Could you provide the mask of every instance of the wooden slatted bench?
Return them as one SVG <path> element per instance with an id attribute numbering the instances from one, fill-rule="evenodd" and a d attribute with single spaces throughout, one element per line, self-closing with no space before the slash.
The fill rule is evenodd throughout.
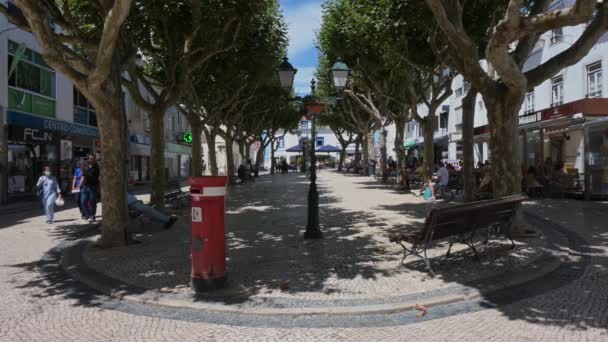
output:
<path id="1" fill-rule="evenodd" d="M 389 237 L 390 241 L 399 244 L 405 250 L 401 263 L 403 264 L 408 255 L 414 255 L 422 259 L 433 276 L 435 275 L 427 255 L 427 249 L 437 241 L 449 239 L 449 247 L 445 256 L 449 256 L 453 244 L 457 242 L 467 244 L 472 250 L 477 260 L 479 258 L 473 242 L 476 233 L 485 231 L 486 236 L 485 241 L 486 245 L 491 233 L 495 233 L 506 236 L 512 243 L 511 250 L 516 246 L 511 236 L 510 228 L 520 204 L 528 197 L 521 195 L 515 195 L 502 198 L 475 202 L 454 206 L 433 209 L 426 218 L 424 227 L 421 231 L 395 234 Z M 410 244 L 409 249 L 404 243 Z"/>
<path id="2" fill-rule="evenodd" d="M 182 191 L 179 181 L 177 179 L 173 179 L 166 182 L 164 193 L 164 201 L 170 205 L 175 208 L 179 208 L 180 201 L 184 198 L 188 197 L 188 193 Z"/>

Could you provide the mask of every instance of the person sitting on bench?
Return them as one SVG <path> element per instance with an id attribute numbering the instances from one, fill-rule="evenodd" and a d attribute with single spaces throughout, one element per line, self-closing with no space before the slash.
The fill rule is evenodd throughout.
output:
<path id="1" fill-rule="evenodd" d="M 127 204 L 129 209 L 140 212 L 143 216 L 147 217 L 151 221 L 163 225 L 165 229 L 169 229 L 177 220 L 177 216 L 171 216 L 163 213 L 151 207 L 146 205 L 141 201 L 131 194 L 127 193 Z"/>

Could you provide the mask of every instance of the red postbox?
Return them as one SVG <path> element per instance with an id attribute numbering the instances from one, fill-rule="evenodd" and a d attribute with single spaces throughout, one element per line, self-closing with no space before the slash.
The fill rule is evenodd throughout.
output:
<path id="1" fill-rule="evenodd" d="M 193 177 L 189 178 L 192 208 L 192 233 L 191 250 L 192 270 L 191 274 L 192 282 L 192 288 L 197 292 L 204 292 L 224 287 L 226 282 L 226 248 L 225 225 L 225 205 L 226 187 L 228 179 L 226 176 L 209 176 L 205 177 Z"/>

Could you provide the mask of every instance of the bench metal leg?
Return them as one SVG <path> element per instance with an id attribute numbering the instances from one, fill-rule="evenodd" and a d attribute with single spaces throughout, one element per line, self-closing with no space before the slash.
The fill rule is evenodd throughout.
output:
<path id="1" fill-rule="evenodd" d="M 426 248 L 424 248 L 423 253 L 423 255 L 420 254 L 417 247 L 415 246 L 409 249 L 402 243 L 397 243 L 403 248 L 404 252 L 404 254 L 401 261 L 401 264 L 404 265 L 404 262 L 407 257 L 407 256 L 412 255 L 416 256 L 423 260 L 427 268 L 433 277 L 436 275 L 431 267 L 430 262 L 426 254 Z"/>
<path id="2" fill-rule="evenodd" d="M 409 254 L 413 254 L 403 243 L 399 242 L 398 244 L 403 248 L 404 252 L 401 262 L 402 266 L 403 265 L 405 260 Z"/>
<path id="3" fill-rule="evenodd" d="M 430 262 L 428 259 L 427 254 L 427 250 L 426 245 L 423 252 L 424 256 L 423 258 L 421 255 L 421 257 L 425 263 L 429 271 L 434 278 L 435 276 L 435 274 L 432 268 L 431 267 Z"/>
<path id="4" fill-rule="evenodd" d="M 447 252 L 445 256 L 446 258 L 450 257 L 451 253 L 451 249 L 453 245 L 456 241 L 452 240 L 450 240 L 449 246 Z"/>

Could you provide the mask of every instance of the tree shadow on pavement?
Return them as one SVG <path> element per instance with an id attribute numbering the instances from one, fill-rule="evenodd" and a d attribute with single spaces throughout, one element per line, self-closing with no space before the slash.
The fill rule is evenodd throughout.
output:
<path id="1" fill-rule="evenodd" d="M 592 203 L 573 200 L 550 200 L 526 204 L 526 221 L 537 229 L 542 227 L 547 236 L 542 237 L 544 241 L 543 251 L 561 260 L 559 267 L 539 278 L 499 291 L 484 294 L 482 298 L 484 306 L 497 309 L 511 320 L 524 320 L 533 324 L 553 326 L 584 331 L 593 328 L 605 329 L 608 312 L 605 305 L 600 309 L 596 303 L 606 303 L 608 298 L 604 290 L 608 285 L 608 224 L 608 204 Z M 467 278 L 454 273 L 454 268 L 460 268 L 460 272 L 476 272 L 479 264 L 473 260 L 471 251 L 466 249 L 449 257 L 441 256 L 431 260 L 437 276 L 447 281 L 456 281 L 468 286 L 488 285 L 494 278 L 479 282 L 461 282 Z M 493 258 L 503 255 L 517 253 L 520 246 L 511 252 L 505 245 L 509 241 L 493 241 L 487 246 L 477 244 L 478 251 L 483 262 L 494 262 Z M 419 214 L 421 208 L 411 204 L 383 205 L 381 209 L 412 215 Z M 424 272 L 428 272 L 423 262 L 414 258 L 406 262 L 406 267 Z M 528 267 L 521 268 L 523 272 L 540 272 L 533 263 Z M 513 273 L 513 277 L 518 276 L 516 268 Z M 450 204 L 440 203 L 441 207 Z M 398 231 L 400 227 L 393 227 Z"/>
<path id="2" fill-rule="evenodd" d="M 376 280 L 411 272 L 431 278 L 425 265 L 413 257 L 401 265 L 401 248 L 388 242 L 388 235 L 406 230 L 417 230 L 429 209 L 429 203 L 379 204 L 375 209 L 404 216 L 403 224 L 388 224 L 383 216 L 367 211 L 347 210 L 335 204 L 341 201 L 321 184 L 320 217 L 324 239 L 305 241 L 302 237 L 306 227 L 308 181 L 301 175 L 262 176 L 258 182 L 229 188 L 226 213 L 228 288 L 196 297 L 196 301 L 243 304 L 260 294 L 280 292 L 302 298 L 314 293 L 329 295 L 336 293 L 355 296 L 359 293 L 341 293 L 352 290 L 336 284 L 341 281 Z M 604 328 L 608 312 L 605 307 L 608 284 L 608 263 L 606 257 L 608 242 L 608 225 L 600 225 L 582 237 L 571 230 L 537 217 L 528 217 L 530 223 L 561 234 L 565 239 L 546 239 L 545 251 L 560 253 L 561 267 L 538 279 L 501 291 L 482 295 L 483 305 L 495 308 L 511 320 L 524 320 L 530 323 L 583 330 L 590 328 Z M 108 274 L 131 272 L 130 279 L 139 289 L 124 288 L 127 294 L 140 293 L 144 287 L 169 292 L 176 287 L 187 288 L 190 277 L 190 230 L 186 221 L 170 231 L 147 235 L 147 240 L 136 246 L 95 252 L 103 253 L 103 259 L 95 258 Z M 37 278 L 17 287 L 41 289 L 31 296 L 62 296 L 77 300 L 76 305 L 96 305 L 99 296 L 67 277 L 59 268 L 57 250 L 50 250 L 40 263 L 18 264 L 11 267 L 39 273 Z M 478 273 L 479 265 L 472 260 L 471 252 L 466 248 L 455 251 L 449 258 L 445 258 L 445 243 L 441 246 L 442 256 L 433 259 L 440 280 L 475 287 L 476 282 L 462 275 Z M 512 253 L 505 248 L 505 241 L 492 240 L 489 245 L 480 247 L 482 262 L 494 262 L 506 254 Z M 76 239 L 87 237 L 94 232 L 71 225 L 56 229 L 55 236 Z M 541 203 L 538 208 L 531 208 L 537 215 L 551 217 L 559 207 Z M 405 216 L 420 220 L 405 220 Z M 546 215 L 540 208 L 547 209 Z"/>

